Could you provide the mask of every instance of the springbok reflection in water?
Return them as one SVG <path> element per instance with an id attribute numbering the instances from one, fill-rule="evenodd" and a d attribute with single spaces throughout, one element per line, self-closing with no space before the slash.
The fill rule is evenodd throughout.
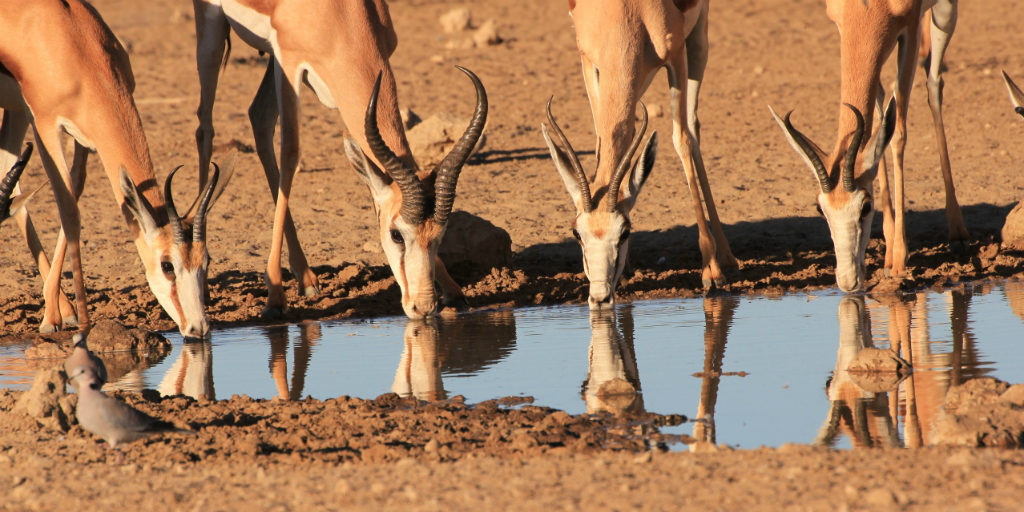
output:
<path id="1" fill-rule="evenodd" d="M 442 373 L 453 375 L 470 375 L 478 373 L 503 359 L 515 349 L 516 329 L 514 313 L 510 310 L 483 315 L 464 315 L 454 321 L 432 318 L 408 321 L 404 333 L 404 346 L 391 390 L 402 397 L 412 397 L 427 401 L 440 401 L 448 398 L 443 384 Z"/>
<path id="2" fill-rule="evenodd" d="M 726 297 L 705 298 L 703 304 L 705 319 L 705 330 L 704 335 L 705 353 L 703 371 L 699 374 L 702 382 L 693 434 L 696 441 L 690 445 L 690 449 L 696 451 L 706 444 L 714 445 L 716 440 L 714 415 L 723 368 L 724 356 L 729 330 L 732 324 L 735 311 L 739 304 L 737 297 L 725 296 Z"/>
<path id="3" fill-rule="evenodd" d="M 291 339 L 288 325 L 271 327 L 265 331 L 270 345 L 271 353 L 269 361 L 269 371 L 276 385 L 279 398 L 286 400 L 300 400 L 304 389 L 306 376 L 313 348 L 321 340 L 321 324 L 317 322 L 303 322 L 298 325 L 299 329 L 299 343 L 294 345 L 293 352 L 294 361 L 290 385 L 287 374 L 287 352 Z"/>
<path id="4" fill-rule="evenodd" d="M 986 376 L 992 372 L 993 364 L 982 360 L 973 334 L 968 326 L 969 306 L 975 293 L 986 294 L 991 291 L 990 285 L 947 292 L 941 296 L 950 315 L 951 351 L 939 352 L 939 345 L 930 339 L 929 308 L 936 295 L 924 293 L 913 295 L 872 297 L 874 303 L 867 307 L 863 296 L 846 296 L 839 304 L 840 346 L 834 375 L 826 384 L 830 405 L 829 417 L 815 442 L 833 446 L 840 435 L 847 434 L 855 447 L 902 446 L 914 448 L 929 445 L 948 390 L 969 380 Z M 871 333 L 872 315 L 887 321 L 889 348 L 913 366 L 914 370 L 904 381 L 897 378 L 852 376 L 846 369 L 859 351 L 874 344 Z M 896 425 L 901 416 L 903 420 L 902 439 Z"/>
<path id="5" fill-rule="evenodd" d="M 616 312 L 609 309 L 590 311 L 590 324 L 592 336 L 588 352 L 588 375 L 582 386 L 582 395 L 589 414 L 595 414 L 600 412 L 623 413 L 638 413 L 644 411 L 639 375 L 634 348 L 634 331 L 632 307 L 628 306 L 618 309 L 618 323 L 616 319 Z M 617 324 L 622 326 L 621 332 Z"/>
<path id="6" fill-rule="evenodd" d="M 193 340 L 184 342 L 178 358 L 164 376 L 158 388 L 159 393 L 165 396 L 184 395 L 197 399 L 203 399 L 216 400 L 213 379 L 213 369 L 212 346 L 210 340 Z"/>

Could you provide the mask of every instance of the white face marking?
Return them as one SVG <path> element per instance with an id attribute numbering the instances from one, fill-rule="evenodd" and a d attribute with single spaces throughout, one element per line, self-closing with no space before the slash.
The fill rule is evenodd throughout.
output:
<path id="1" fill-rule="evenodd" d="M 419 319 L 434 314 L 437 307 L 437 294 L 434 287 L 434 274 L 435 258 L 443 232 L 438 236 L 425 248 L 421 244 L 417 238 L 420 234 L 417 226 L 409 225 L 400 215 L 391 222 L 381 222 L 381 243 L 390 266 L 402 291 L 402 307 L 407 316 L 412 319 Z"/>
<path id="2" fill-rule="evenodd" d="M 201 338 L 209 333 L 209 320 L 205 310 L 205 293 L 204 284 L 208 263 L 208 255 L 204 257 L 203 263 L 200 267 L 192 269 L 185 268 L 180 248 L 173 247 L 168 255 L 159 251 L 155 252 L 156 264 L 154 269 L 146 274 L 150 288 L 163 308 L 174 321 L 184 337 Z"/>
<path id="3" fill-rule="evenodd" d="M 855 292 L 863 290 L 865 279 L 865 253 L 870 237 L 871 224 L 874 212 L 871 198 L 860 188 L 851 193 L 846 204 L 834 209 L 827 200 L 827 194 L 819 193 L 818 202 L 822 213 L 828 222 L 834 245 L 837 262 L 836 270 L 837 284 L 843 292 Z"/>
<path id="4" fill-rule="evenodd" d="M 585 273 L 590 283 L 588 302 L 592 310 L 614 307 L 615 301 L 615 292 L 619 278 L 624 268 L 628 252 L 629 220 L 619 212 L 610 213 L 593 211 L 589 213 L 581 213 L 576 220 L 574 236 L 578 239 L 583 251 Z"/>

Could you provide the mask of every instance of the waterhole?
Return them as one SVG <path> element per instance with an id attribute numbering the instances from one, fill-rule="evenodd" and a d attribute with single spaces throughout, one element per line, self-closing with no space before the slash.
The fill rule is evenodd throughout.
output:
<path id="1" fill-rule="evenodd" d="M 948 388 L 971 379 L 990 376 L 1013 383 L 1024 382 L 1024 282 L 981 284 L 901 296 L 822 293 L 788 295 L 777 298 L 724 296 L 699 299 L 640 301 L 598 314 L 577 306 L 542 307 L 481 313 L 424 322 L 397 318 L 217 329 L 209 342 L 184 342 L 176 332 L 166 334 L 174 350 L 159 360 L 107 360 L 112 380 L 104 389 L 155 389 L 163 394 L 224 399 L 236 394 L 269 399 L 329 398 L 344 395 L 368 398 L 391 392 L 430 401 L 463 396 L 468 403 L 514 395 L 533 396 L 535 404 L 562 409 L 573 414 L 649 412 L 686 415 L 691 421 L 662 431 L 738 447 L 777 446 L 787 442 L 824 444 L 835 447 L 928 445 Z M 845 371 L 858 352 L 869 346 L 895 349 L 915 370 L 906 377 L 867 378 Z M 37 367 L 52 365 L 52 361 L 24 360 L 25 346 L 0 347 L 0 386 L 27 390 Z"/>

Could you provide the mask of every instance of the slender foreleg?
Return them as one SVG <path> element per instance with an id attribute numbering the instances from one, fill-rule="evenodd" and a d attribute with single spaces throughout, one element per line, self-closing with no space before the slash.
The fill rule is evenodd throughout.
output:
<path id="1" fill-rule="evenodd" d="M 905 270 L 909 252 L 907 247 L 904 215 L 905 211 L 904 177 L 905 163 L 904 159 L 907 136 L 906 130 L 909 101 L 916 69 L 916 57 L 920 34 L 918 23 L 914 23 L 907 27 L 905 33 L 900 37 L 898 45 L 898 71 L 896 93 L 896 124 L 895 133 L 891 143 L 893 154 L 894 178 L 894 193 L 895 227 L 893 245 L 893 264 L 891 272 L 892 277 L 900 277 Z"/>
<path id="2" fill-rule="evenodd" d="M 200 160 L 199 164 L 199 190 L 200 195 L 208 179 L 209 165 L 212 157 L 214 133 L 213 122 L 213 110 L 220 71 L 224 60 L 226 47 L 230 33 L 230 27 L 221 6 L 201 0 L 193 0 L 196 29 L 196 55 L 201 91 L 200 105 L 197 111 L 200 124 L 196 132 L 196 142 Z"/>

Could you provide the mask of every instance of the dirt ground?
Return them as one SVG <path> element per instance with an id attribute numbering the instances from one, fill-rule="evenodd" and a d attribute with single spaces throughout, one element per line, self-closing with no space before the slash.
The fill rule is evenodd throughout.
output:
<path id="1" fill-rule="evenodd" d="M 241 501 L 264 509 L 330 508 L 363 509 L 596 509 L 847 510 L 1019 510 L 1024 459 L 1020 451 L 949 449 L 838 452 L 801 446 L 734 452 L 637 454 L 636 449 L 655 438 L 622 428 L 573 430 L 576 420 L 549 410 L 499 408 L 474 420 L 434 421 L 460 408 L 451 404 L 407 409 L 400 403 L 349 400 L 260 403 L 243 399 L 199 404 L 179 397 L 156 404 L 134 395 L 136 406 L 175 421 L 207 427 L 197 437 L 165 436 L 128 448 L 123 467 L 77 426 L 64 436 L 42 432 L 27 418 L 0 412 L 0 507 L 18 510 L 64 507 L 236 508 Z M 574 212 L 539 133 L 544 103 L 554 93 L 560 122 L 591 170 L 593 127 L 566 2 L 497 0 L 473 3 L 390 0 L 400 46 L 391 60 L 402 104 L 425 118 L 443 110 L 466 116 L 472 107 L 471 89 L 455 64 L 473 69 L 487 86 L 491 104 L 486 146 L 462 173 L 456 207 L 483 217 L 511 233 L 515 266 L 463 284 L 473 308 L 582 301 L 586 288 L 578 246 L 568 233 Z M 838 34 L 820 1 L 739 0 L 711 3 L 711 55 L 701 98 L 702 148 L 716 200 L 742 275 L 724 289 L 726 293 L 775 293 L 835 286 L 828 226 L 814 211 L 815 182 L 785 140 L 765 106 L 797 111 L 793 118 L 808 136 L 829 148 L 835 133 L 839 89 Z M 1007 213 L 1024 195 L 1024 124 L 1011 110 L 998 70 L 1024 78 L 1024 34 L 1018 28 L 1021 0 L 983 0 L 962 3 L 957 31 L 946 57 L 945 119 L 958 195 L 973 242 L 966 257 L 947 255 L 942 185 L 921 71 L 912 98 L 907 159 L 908 231 L 912 279 L 895 284 L 882 275 L 880 214 L 867 266 L 875 290 L 907 289 L 1021 275 L 1024 253 L 998 251 L 998 234 Z M 289 321 L 401 314 L 398 289 L 379 248 L 370 197 L 342 153 L 340 117 L 303 91 L 302 166 L 290 203 L 303 246 L 321 282 L 321 296 L 300 299 L 288 279 Z M 220 83 L 215 118 L 216 144 L 243 149 L 233 182 L 210 217 L 212 301 L 207 309 L 216 327 L 256 323 L 267 294 L 262 279 L 269 246 L 273 204 L 255 154 L 246 112 L 267 62 L 238 39 Z M 191 3 L 181 0 L 96 0 L 95 6 L 129 49 L 137 84 L 136 97 L 160 181 L 178 164 L 195 165 L 198 92 Z M 701 294 L 696 230 L 679 158 L 663 143 L 654 172 L 633 212 L 632 268 L 618 294 L 625 300 Z M 83 199 L 84 266 L 92 316 L 155 330 L 174 328 L 150 292 L 97 158 L 92 159 Z M 35 333 L 42 311 L 40 278 L 13 222 L 0 229 L 0 335 Z M 462 4 L 471 7 L 475 25 L 494 17 L 504 43 L 479 49 L 450 49 L 440 26 L 438 16 Z M 56 239 L 57 217 L 51 195 L 43 193 L 30 206 L 47 248 Z M 650 106 L 669 107 L 667 80 L 659 76 L 643 99 Z M 179 204 L 189 204 L 196 190 L 194 175 L 181 173 L 176 192 Z M 496 438 L 478 436 L 499 422 L 522 422 Z M 29 188 L 44 180 L 38 159 L 22 178 Z M 671 122 L 666 116 L 651 118 L 652 128 L 667 136 Z M 579 432 L 606 435 L 599 448 Z M 891 62 L 882 78 L 889 89 L 894 75 Z M 534 435 L 534 424 L 552 427 L 544 436 Z M 5 411 L 15 396 L 7 392 L 0 399 Z M 356 430 L 335 437 L 340 424 Z"/>
<path id="2" fill-rule="evenodd" d="M 372 401 L 345 397 L 322 401 L 259 401 L 237 396 L 219 402 L 196 401 L 183 396 L 161 399 L 157 394 L 119 395 L 142 410 L 199 432 L 195 435 L 164 435 L 125 447 L 123 464 L 95 438 L 74 426 L 65 434 L 41 430 L 33 419 L 11 408 L 22 392 L 2 391 L 0 397 L 0 493 L 6 497 L 0 507 L 9 510 L 54 510 L 72 503 L 90 510 L 123 507 L 144 510 L 235 510 L 243 503 L 264 510 L 394 510 L 675 510 L 692 507 L 701 510 L 1019 510 L 1024 479 L 1024 453 L 1020 451 L 934 448 L 880 452 L 876 450 L 838 451 L 795 445 L 738 452 L 705 444 L 690 444 L 691 451 L 665 453 L 655 426 L 686 419 L 653 415 L 585 417 L 520 403 L 523 398 L 496 400 L 470 407 L 456 401 L 428 404 L 387 394 Z"/>
<path id="3" fill-rule="evenodd" d="M 495 0 L 470 4 L 476 26 L 494 17 L 504 43 L 483 48 L 454 50 L 446 46 L 469 35 L 444 36 L 438 17 L 460 3 L 396 0 L 389 3 L 400 42 L 391 62 L 398 80 L 401 104 L 425 118 L 441 110 L 468 116 L 473 102 L 468 81 L 452 67 L 458 63 L 477 72 L 487 87 L 491 102 L 487 145 L 462 175 L 456 207 L 486 218 L 510 233 L 516 253 L 513 269 L 464 284 L 472 307 L 581 301 L 587 293 L 579 248 L 568 233 L 574 212 L 538 131 L 546 99 L 554 93 L 560 121 L 589 169 L 595 162 L 590 146 L 595 139 L 571 23 L 564 2 Z M 839 84 L 838 35 L 820 2 L 742 1 L 713 3 L 710 19 L 711 56 L 701 97 L 702 149 L 727 236 L 741 264 L 742 275 L 724 289 L 732 293 L 771 292 L 835 286 L 828 226 L 813 210 L 815 183 L 765 108 L 797 109 L 793 119 L 810 137 L 828 148 L 834 138 Z M 1024 35 L 1015 27 L 1020 0 L 966 2 L 946 60 L 945 117 L 958 195 L 973 241 L 969 255 L 958 259 L 947 254 L 943 195 L 931 119 L 920 71 L 911 104 L 908 151 L 908 229 L 913 279 L 895 284 L 881 275 L 881 214 L 867 262 L 876 290 L 937 285 L 1020 273 L 1024 254 L 997 251 L 998 232 L 1009 209 L 1024 196 L 1024 123 L 1012 112 L 998 70 L 1024 78 Z M 398 288 L 380 250 L 370 197 L 343 154 L 340 137 L 344 122 L 303 91 L 302 165 L 291 204 L 304 248 L 321 281 L 322 295 L 309 299 L 297 297 L 290 276 L 286 284 L 292 309 L 287 320 L 401 314 Z M 195 165 L 198 92 L 191 4 L 182 0 L 98 0 L 95 5 L 129 50 L 137 82 L 136 97 L 160 180 L 177 164 Z M 208 308 L 215 325 L 257 322 L 266 294 L 262 278 L 269 247 L 273 203 L 255 153 L 242 153 L 232 185 L 215 209 L 210 222 L 212 301 Z M 632 270 L 618 293 L 624 300 L 701 294 L 696 230 L 679 159 L 669 144 L 663 144 L 654 172 L 633 213 Z M 97 158 L 92 158 L 83 200 L 84 269 L 93 316 L 154 329 L 174 328 L 150 292 Z M 41 315 L 41 282 L 14 222 L 0 231 L 0 330 L 8 334 L 35 332 Z M 253 140 L 246 112 L 266 65 L 252 49 L 235 38 L 231 60 L 221 78 L 215 113 L 216 144 L 251 148 Z M 52 198 L 44 192 L 31 208 L 48 248 L 55 242 L 57 220 Z M 650 106 L 669 107 L 667 79 L 657 78 L 643 100 Z M 195 194 L 194 174 L 179 175 L 177 201 L 187 205 Z M 44 179 L 37 159 L 22 178 L 29 187 Z M 670 134 L 669 116 L 652 118 L 652 129 Z M 892 84 L 894 63 L 889 62 L 882 83 Z"/>

